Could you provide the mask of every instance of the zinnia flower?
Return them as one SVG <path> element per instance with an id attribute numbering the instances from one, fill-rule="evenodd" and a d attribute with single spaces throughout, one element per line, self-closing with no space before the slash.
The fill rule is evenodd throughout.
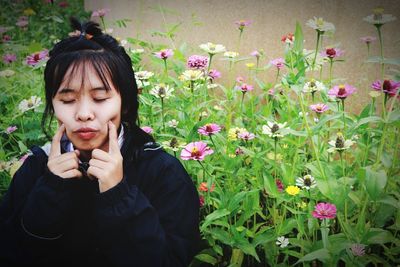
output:
<path id="1" fill-rule="evenodd" d="M 336 207 L 334 204 L 328 203 L 319 203 L 315 206 L 315 210 L 311 213 L 313 217 L 321 220 L 326 219 L 334 219 L 336 216 Z"/>
<path id="2" fill-rule="evenodd" d="M 17 130 L 17 126 L 12 126 L 8 127 L 5 131 L 7 134 L 11 134 L 13 132 Z"/>
<path id="3" fill-rule="evenodd" d="M 211 69 L 208 74 L 208 77 L 212 80 L 216 80 L 214 79 L 219 78 L 221 77 L 221 73 L 218 71 L 214 69 Z"/>
<path id="4" fill-rule="evenodd" d="M 198 129 L 198 133 L 202 135 L 208 136 L 212 135 L 221 131 L 221 127 L 217 124 L 213 123 L 209 123 L 203 126 Z"/>
<path id="5" fill-rule="evenodd" d="M 174 90 L 175 89 L 170 87 L 167 85 L 163 84 L 159 84 L 154 87 L 154 88 L 150 90 L 150 94 L 155 96 L 158 98 L 167 99 L 171 97 Z"/>
<path id="6" fill-rule="evenodd" d="M 149 134 L 153 133 L 153 129 L 151 127 L 147 126 L 144 126 L 140 128 L 145 132 Z"/>
<path id="7" fill-rule="evenodd" d="M 334 140 L 329 141 L 328 143 L 331 147 L 327 150 L 329 153 L 332 153 L 336 151 L 341 152 L 350 148 L 354 143 L 354 141 L 350 140 L 351 139 L 345 140 L 343 136 L 340 132 L 338 133 L 337 134 L 337 138 Z"/>
<path id="8" fill-rule="evenodd" d="M 316 187 L 316 182 L 314 177 L 308 174 L 302 177 L 298 177 L 296 180 L 296 185 L 304 189 L 309 190 L 312 188 Z"/>
<path id="9" fill-rule="evenodd" d="M 314 18 L 307 21 L 306 25 L 321 33 L 328 32 L 333 32 L 335 31 L 335 27 L 332 23 L 324 21 L 323 18 L 319 18 L 315 17 Z"/>
<path id="10" fill-rule="evenodd" d="M 42 50 L 44 51 L 37 52 L 30 55 L 26 57 L 26 63 L 31 66 L 35 66 L 39 63 L 47 58 L 48 54 L 48 50 Z"/>
<path id="11" fill-rule="evenodd" d="M 396 82 L 392 80 L 384 80 L 382 83 L 382 80 L 378 80 L 374 82 L 373 83 L 371 86 L 374 90 L 381 91 L 382 91 L 390 97 L 391 97 L 395 96 L 400 86 L 400 82 Z"/>
<path id="12" fill-rule="evenodd" d="M 330 108 L 325 104 L 321 103 L 319 103 L 317 104 L 310 105 L 310 109 L 318 114 L 320 114 L 324 112 Z"/>
<path id="13" fill-rule="evenodd" d="M 17 60 L 17 58 L 15 54 L 5 54 L 3 57 L 3 62 L 7 64 L 9 64 Z"/>
<path id="14" fill-rule="evenodd" d="M 382 8 L 377 8 L 373 10 L 373 14 L 369 15 L 368 16 L 363 18 L 363 20 L 378 27 L 379 27 L 389 22 L 394 21 L 397 19 L 396 17 L 390 14 L 383 14 L 384 9 Z"/>
<path id="15" fill-rule="evenodd" d="M 366 37 L 361 37 L 360 39 L 367 44 L 371 44 L 370 43 L 377 40 L 377 38 L 372 36 L 364 36 Z"/>
<path id="16" fill-rule="evenodd" d="M 292 44 L 294 41 L 294 35 L 293 33 L 289 33 L 286 35 L 282 36 L 281 41 L 288 44 Z"/>
<path id="17" fill-rule="evenodd" d="M 243 31 L 245 27 L 251 25 L 252 22 L 249 20 L 238 20 L 240 21 L 235 21 L 236 26 L 237 25 L 239 30 L 242 31 Z"/>
<path id="18" fill-rule="evenodd" d="M 321 56 L 326 57 L 331 59 L 339 57 L 344 54 L 344 51 L 338 48 L 326 48 L 325 50 L 321 52 Z"/>
<path id="19" fill-rule="evenodd" d="M 200 79 L 203 78 L 203 72 L 199 70 L 185 70 L 182 74 L 182 79 L 186 81 L 195 81 Z"/>
<path id="20" fill-rule="evenodd" d="M 324 91 L 326 88 L 323 83 L 313 79 L 312 79 L 308 82 L 306 82 L 303 88 L 303 92 L 306 93 L 314 93 L 318 91 Z"/>
<path id="21" fill-rule="evenodd" d="M 237 52 L 232 51 L 228 51 L 224 53 L 224 56 L 232 59 L 238 56 L 240 54 Z"/>
<path id="22" fill-rule="evenodd" d="M 271 59 L 270 64 L 272 64 L 273 65 L 279 69 L 283 68 L 285 66 L 284 63 L 285 62 L 283 58 L 277 58 L 272 60 Z"/>
<path id="23" fill-rule="evenodd" d="M 215 188 L 215 184 L 212 184 L 210 190 L 208 189 L 207 184 L 206 182 L 201 182 L 203 183 L 200 183 L 199 187 L 199 191 L 206 192 L 208 192 L 208 190 L 211 192 L 213 192 Z"/>
<path id="24" fill-rule="evenodd" d="M 253 90 L 254 88 L 253 86 L 245 83 L 243 83 L 239 86 L 237 86 L 235 87 L 243 93 L 245 93 Z"/>
<path id="25" fill-rule="evenodd" d="M 227 51 L 226 50 L 226 49 L 223 45 L 219 44 L 214 44 L 210 42 L 209 42 L 205 44 L 202 44 L 198 47 L 204 51 L 210 54 L 211 55 L 213 55 Z"/>
<path id="26" fill-rule="evenodd" d="M 158 52 L 155 52 L 154 55 L 159 58 L 165 60 L 172 56 L 174 53 L 172 49 L 164 49 Z"/>
<path id="27" fill-rule="evenodd" d="M 180 122 L 174 119 L 173 119 L 167 122 L 167 126 L 173 128 L 177 128 L 177 126 L 179 123 Z"/>
<path id="28" fill-rule="evenodd" d="M 328 95 L 331 96 L 333 96 L 339 99 L 344 99 L 356 92 L 356 88 L 350 85 L 346 84 L 342 84 L 342 85 L 335 86 L 331 89 L 328 91 Z"/>
<path id="29" fill-rule="evenodd" d="M 287 187 L 285 191 L 290 195 L 294 196 L 298 194 L 300 192 L 300 188 L 299 187 L 290 185 L 290 186 Z"/>
<path id="30" fill-rule="evenodd" d="M 93 11 L 91 16 L 92 18 L 96 17 L 100 17 L 101 18 L 107 15 L 110 11 L 110 9 L 108 8 L 104 8 L 100 9 Z"/>
<path id="31" fill-rule="evenodd" d="M 246 132 L 242 132 L 238 134 L 238 138 L 243 139 L 241 140 L 247 141 L 251 140 L 255 138 L 255 135 L 252 133 L 245 131 Z"/>
<path id="32" fill-rule="evenodd" d="M 162 143 L 163 147 L 165 147 L 172 150 L 172 151 L 176 152 L 180 149 L 185 147 L 186 144 L 180 141 L 175 137 L 174 137 L 169 141 L 163 141 Z"/>
<path id="33" fill-rule="evenodd" d="M 246 132 L 248 131 L 244 128 L 233 127 L 235 128 L 230 128 L 228 132 L 228 140 L 233 141 L 237 140 L 240 133 Z"/>
<path id="34" fill-rule="evenodd" d="M 267 124 L 262 126 L 262 133 L 274 138 L 278 138 L 282 137 L 287 134 L 286 130 L 289 129 L 285 127 L 287 123 L 285 122 L 282 124 L 277 123 L 268 121 Z"/>
<path id="35" fill-rule="evenodd" d="M 288 238 L 283 237 L 285 236 L 281 236 L 277 238 L 276 245 L 281 246 L 279 247 L 284 248 L 288 246 L 289 242 Z"/>
<path id="36" fill-rule="evenodd" d="M 187 61 L 187 65 L 189 68 L 196 69 L 203 69 L 207 67 L 208 61 L 208 57 L 197 55 L 193 55 L 189 57 Z"/>
<path id="37" fill-rule="evenodd" d="M 181 152 L 181 156 L 182 160 L 196 160 L 200 161 L 204 160 L 205 156 L 212 154 L 214 151 L 210 148 L 207 145 L 207 144 L 201 141 L 197 141 L 199 142 L 192 142 L 187 145 Z"/>
<path id="38" fill-rule="evenodd" d="M 283 182 L 279 179 L 276 179 L 275 181 L 278 191 L 281 192 L 284 190 L 284 186 Z"/>
<path id="39" fill-rule="evenodd" d="M 41 98 L 36 96 L 31 96 L 31 98 L 29 99 L 25 99 L 20 102 L 18 107 L 20 111 L 24 113 L 25 112 L 32 109 L 36 109 L 38 107 L 42 104 Z"/>
<path id="40" fill-rule="evenodd" d="M 0 71 L 0 77 L 10 77 L 14 75 L 15 73 L 13 70 L 7 69 L 6 70 Z"/>

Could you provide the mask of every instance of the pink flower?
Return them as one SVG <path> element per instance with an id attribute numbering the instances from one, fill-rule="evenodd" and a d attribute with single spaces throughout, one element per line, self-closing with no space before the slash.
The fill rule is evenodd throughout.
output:
<path id="1" fill-rule="evenodd" d="M 3 34 L 2 40 L 3 42 L 7 42 L 11 40 L 11 36 L 6 34 L 4 36 Z"/>
<path id="2" fill-rule="evenodd" d="M 329 109 L 330 108 L 326 105 L 322 103 L 320 103 L 316 104 L 310 105 L 310 109 L 313 111 L 317 112 L 318 113 L 322 113 Z"/>
<path id="3" fill-rule="evenodd" d="M 243 83 L 239 86 L 237 86 L 237 89 L 241 91 L 243 93 L 245 93 L 249 91 L 251 91 L 255 88 L 253 86 L 245 83 Z"/>
<path id="4" fill-rule="evenodd" d="M 208 74 L 208 78 L 209 77 L 213 80 L 217 78 L 220 78 L 221 77 L 221 73 L 218 71 L 214 69 L 211 69 Z"/>
<path id="5" fill-rule="evenodd" d="M 284 62 L 285 62 L 283 58 L 277 58 L 272 60 L 271 59 L 270 64 L 271 64 L 275 66 L 279 69 L 283 68 L 284 66 Z"/>
<path id="6" fill-rule="evenodd" d="M 42 50 L 44 51 L 37 52 L 30 55 L 26 57 L 26 63 L 31 66 L 35 66 L 41 61 L 46 59 L 48 55 L 48 50 Z"/>
<path id="7" fill-rule="evenodd" d="M 251 140 L 255 138 L 255 135 L 252 133 L 245 131 L 247 132 L 242 132 L 238 134 L 238 137 L 243 140 L 247 141 Z"/>
<path id="8" fill-rule="evenodd" d="M 199 203 L 200 207 L 203 207 L 205 203 L 205 201 L 204 196 L 200 195 L 199 198 Z"/>
<path id="9" fill-rule="evenodd" d="M 19 159 L 20 162 L 24 162 L 29 156 L 29 153 L 28 153 L 24 155 Z"/>
<path id="10" fill-rule="evenodd" d="M 261 57 L 261 53 L 258 51 L 256 50 L 250 53 L 252 54 L 249 55 L 256 57 L 257 58 Z"/>
<path id="11" fill-rule="evenodd" d="M 342 85 L 335 86 L 331 89 L 328 91 L 328 95 L 333 96 L 340 99 L 344 99 L 349 96 L 356 92 L 356 88 L 350 85 L 346 84 Z"/>
<path id="12" fill-rule="evenodd" d="M 354 256 L 359 257 L 364 256 L 365 254 L 365 246 L 366 245 L 362 244 L 355 243 L 351 245 L 350 250 Z"/>
<path id="13" fill-rule="evenodd" d="M 283 192 L 284 188 L 284 186 L 281 180 L 280 179 L 276 179 L 275 181 L 277 188 L 279 192 Z"/>
<path id="14" fill-rule="evenodd" d="M 198 133 L 202 135 L 209 136 L 213 134 L 217 133 L 221 131 L 221 127 L 218 125 L 214 123 L 210 123 L 203 126 L 198 129 Z"/>
<path id="15" fill-rule="evenodd" d="M 246 80 L 241 76 L 239 76 L 236 78 L 236 82 L 240 84 L 244 82 Z"/>
<path id="16" fill-rule="evenodd" d="M 235 155 L 239 156 L 237 155 L 243 155 L 244 153 L 244 152 L 241 148 L 237 148 L 235 151 Z"/>
<path id="17" fill-rule="evenodd" d="M 312 212 L 312 216 L 316 218 L 321 220 L 326 219 L 334 219 L 336 216 L 336 207 L 334 204 L 328 203 L 319 203 L 315 206 L 315 210 Z"/>
<path id="18" fill-rule="evenodd" d="M 203 68 L 207 67 L 208 61 L 208 57 L 196 55 L 193 55 L 189 57 L 187 61 L 187 65 L 189 68 L 196 69 L 205 69 Z"/>
<path id="19" fill-rule="evenodd" d="M 65 8 L 69 6 L 67 5 L 69 5 L 67 1 L 63 1 L 58 4 L 60 8 Z"/>
<path id="20" fill-rule="evenodd" d="M 243 29 L 247 26 L 251 25 L 253 23 L 249 20 L 238 20 L 240 21 L 235 21 L 236 26 L 237 25 L 239 30 L 242 31 L 243 31 Z"/>
<path id="21" fill-rule="evenodd" d="M 16 26 L 21 27 L 19 28 L 24 28 L 28 26 L 29 23 L 28 20 L 19 20 L 16 22 Z"/>
<path id="22" fill-rule="evenodd" d="M 17 126 L 11 126 L 7 128 L 6 131 L 7 134 L 11 134 L 13 132 L 17 130 Z"/>
<path id="23" fill-rule="evenodd" d="M 96 17 L 100 17 L 101 18 L 107 15 L 110 11 L 110 9 L 108 8 L 102 8 L 104 9 L 99 9 L 95 11 L 93 11 L 91 16 L 92 18 Z"/>
<path id="24" fill-rule="evenodd" d="M 160 51 L 155 53 L 155 56 L 161 59 L 165 60 L 170 57 L 174 54 L 172 49 L 164 49 Z"/>
<path id="25" fill-rule="evenodd" d="M 331 59 L 336 58 L 344 54 L 344 51 L 338 48 L 328 48 L 324 50 L 326 51 L 322 51 L 321 54 L 322 57 L 327 57 Z"/>
<path id="26" fill-rule="evenodd" d="M 181 156 L 182 160 L 191 160 L 189 159 L 201 161 L 204 160 L 205 156 L 214 153 L 212 149 L 207 146 L 207 144 L 201 141 L 197 141 L 199 142 L 192 142 L 187 145 L 186 146 L 181 152 Z"/>
<path id="27" fill-rule="evenodd" d="M 145 132 L 149 134 L 153 133 L 153 129 L 151 127 L 147 126 L 144 126 L 140 128 Z"/>
<path id="28" fill-rule="evenodd" d="M 281 39 L 281 41 L 285 43 L 292 44 L 294 40 L 294 34 L 292 33 L 288 33 L 287 35 L 283 35 Z"/>
<path id="29" fill-rule="evenodd" d="M 382 91 L 390 97 L 394 97 L 396 94 L 400 86 L 400 82 L 396 82 L 392 80 L 384 80 L 383 82 L 380 80 L 376 80 L 378 81 L 373 82 L 371 86 L 374 90 L 381 91 Z"/>
<path id="30" fill-rule="evenodd" d="M 15 54 L 5 54 L 3 57 L 3 62 L 7 64 L 9 64 L 15 61 L 16 61 L 17 58 Z"/>
<path id="31" fill-rule="evenodd" d="M 208 191 L 207 183 L 206 182 L 202 182 L 199 186 L 199 191 L 205 192 L 209 192 Z M 210 192 L 213 192 L 215 188 L 215 184 L 212 184 L 211 187 Z"/>
<path id="32" fill-rule="evenodd" d="M 374 41 L 376 41 L 377 38 L 372 36 L 364 36 L 366 37 L 361 37 L 360 39 L 367 44 L 369 44 Z"/>

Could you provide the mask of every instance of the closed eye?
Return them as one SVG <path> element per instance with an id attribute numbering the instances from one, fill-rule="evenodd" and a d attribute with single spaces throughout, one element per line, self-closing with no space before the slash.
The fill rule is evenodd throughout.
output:
<path id="1" fill-rule="evenodd" d="M 94 99 L 95 102 L 100 103 L 105 101 L 109 98 L 98 98 Z"/>
<path id="2" fill-rule="evenodd" d="M 76 100 L 73 99 L 71 100 L 59 100 L 64 104 L 70 104 L 74 102 Z"/>

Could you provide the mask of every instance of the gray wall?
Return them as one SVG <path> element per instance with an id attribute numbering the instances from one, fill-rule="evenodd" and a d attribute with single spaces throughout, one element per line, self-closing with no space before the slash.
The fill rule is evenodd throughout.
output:
<path id="1" fill-rule="evenodd" d="M 198 48 L 199 44 L 209 41 L 225 45 L 227 49 L 235 51 L 239 32 L 234 24 L 235 20 L 248 19 L 253 21 L 252 25 L 245 29 L 241 44 L 240 55 L 245 56 L 255 49 L 264 49 L 266 56 L 263 63 L 267 63 L 271 59 L 283 56 L 284 47 L 280 40 L 282 35 L 294 31 L 297 20 L 302 25 L 305 38 L 305 48 L 314 50 L 316 36 L 315 31 L 305 25 L 306 21 L 314 16 L 323 18 L 336 26 L 336 33 L 331 37 L 324 38 L 324 45 L 338 45 L 346 51 L 344 58 L 347 61 L 334 65 L 334 77 L 343 78 L 349 83 L 355 85 L 359 90 L 357 100 L 368 101 L 369 84 L 379 77 L 379 66 L 361 64 L 366 57 L 366 45 L 360 41 L 360 37 L 368 35 L 377 36 L 375 27 L 362 20 L 377 6 L 382 6 L 386 12 L 395 16 L 399 19 L 383 26 L 383 34 L 385 46 L 385 56 L 400 58 L 400 32 L 400 0 L 375 1 L 371 0 L 305 0 L 301 1 L 287 0 L 176 0 L 139 0 L 135 1 L 121 0 L 85 0 L 85 9 L 92 10 L 107 7 L 111 9 L 110 14 L 105 19 L 110 22 L 116 19 L 128 18 L 132 20 L 124 30 L 115 26 L 113 36 L 126 37 L 138 37 L 145 40 L 168 44 L 171 48 L 178 47 L 185 41 L 194 50 L 188 51 L 188 55 L 202 53 Z M 183 23 L 178 32 L 174 45 L 165 39 L 150 36 L 153 30 L 165 31 L 165 24 L 174 24 L 179 22 Z M 223 75 L 227 76 L 226 62 L 219 61 L 217 57 L 213 65 L 223 71 Z M 275 71 L 270 68 L 263 76 L 265 81 L 274 82 Z M 234 69 L 237 75 L 247 76 L 247 72 L 243 62 Z M 379 55 L 379 45 L 377 41 L 371 45 L 371 55 Z M 363 103 L 355 100 L 352 108 L 359 108 Z M 159 10 L 160 6 L 168 10 L 164 17 Z M 390 74 L 392 69 L 399 66 L 388 66 L 385 73 Z M 326 64 L 323 77 L 327 78 L 328 70 Z"/>

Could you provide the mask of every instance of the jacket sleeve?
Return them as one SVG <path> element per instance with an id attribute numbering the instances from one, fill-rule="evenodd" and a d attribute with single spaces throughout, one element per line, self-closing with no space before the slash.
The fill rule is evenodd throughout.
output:
<path id="1" fill-rule="evenodd" d="M 62 234 L 63 226 L 66 222 L 67 211 L 70 203 L 68 187 L 72 186 L 72 183 L 53 174 L 46 169 L 47 158 L 33 155 L 28 157 L 14 176 L 6 194 L 0 206 L 0 260 L 8 262 L 18 262 L 20 263 L 34 261 L 50 251 L 54 244 Z"/>
<path id="2" fill-rule="evenodd" d="M 178 160 L 173 162 L 159 171 L 158 177 L 152 185 L 156 194 L 151 200 L 135 185 L 128 185 L 126 177 L 115 187 L 101 194 L 98 204 L 98 222 L 101 239 L 101 248 L 114 266 L 121 266 L 129 264 L 136 266 L 171 266 L 176 267 L 189 265 L 197 251 L 198 242 L 200 238 L 199 231 L 199 200 L 197 192 L 190 178 Z"/>

